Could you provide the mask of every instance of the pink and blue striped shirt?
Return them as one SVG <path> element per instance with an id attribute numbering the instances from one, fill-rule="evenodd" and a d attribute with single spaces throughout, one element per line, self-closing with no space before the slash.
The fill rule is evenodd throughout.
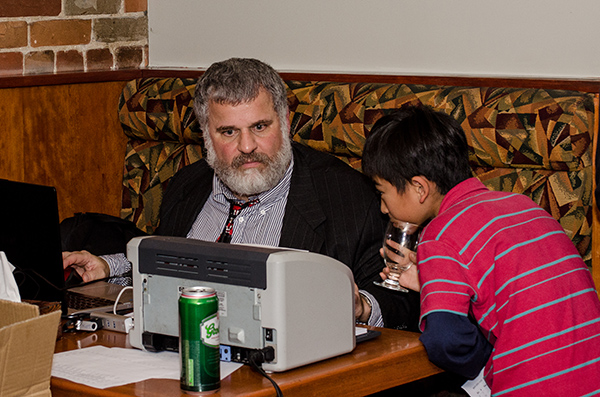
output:
<path id="1" fill-rule="evenodd" d="M 473 319 L 493 346 L 491 355 L 485 367 L 484 374 L 494 396 L 523 395 L 551 395 L 564 396 L 600 395 L 600 302 L 589 271 L 575 247 L 558 222 L 524 195 L 490 191 L 477 179 L 471 178 L 456 186 L 444 197 L 439 214 L 423 230 L 418 249 L 419 278 L 421 283 L 421 331 L 427 332 L 427 316 L 433 313 L 448 313 Z M 452 329 L 448 329 L 448 340 L 452 340 Z"/>

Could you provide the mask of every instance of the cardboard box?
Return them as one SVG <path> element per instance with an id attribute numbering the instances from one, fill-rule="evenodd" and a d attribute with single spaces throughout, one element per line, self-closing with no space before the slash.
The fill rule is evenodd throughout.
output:
<path id="1" fill-rule="evenodd" d="M 4 300 L 0 300 L 0 396 L 4 397 L 13 396 L 51 396 L 50 385 L 52 362 L 61 312 L 57 311 L 46 314 L 40 316 L 38 306 L 25 303 L 17 303 Z"/>

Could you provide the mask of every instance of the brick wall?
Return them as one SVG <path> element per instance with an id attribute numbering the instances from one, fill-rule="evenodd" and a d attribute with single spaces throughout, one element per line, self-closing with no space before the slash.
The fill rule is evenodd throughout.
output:
<path id="1" fill-rule="evenodd" d="M 147 0 L 0 0 L 0 76 L 65 72 L 127 69 L 145 67 L 148 63 L 148 39 Z"/>

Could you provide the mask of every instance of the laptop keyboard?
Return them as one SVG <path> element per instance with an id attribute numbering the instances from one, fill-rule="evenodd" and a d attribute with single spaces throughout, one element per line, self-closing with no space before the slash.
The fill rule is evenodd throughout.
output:
<path id="1" fill-rule="evenodd" d="M 113 300 L 97 297 L 93 297 L 84 295 L 74 292 L 67 292 L 67 307 L 71 309 L 79 310 L 83 310 L 96 307 L 109 306 L 114 304 Z"/>

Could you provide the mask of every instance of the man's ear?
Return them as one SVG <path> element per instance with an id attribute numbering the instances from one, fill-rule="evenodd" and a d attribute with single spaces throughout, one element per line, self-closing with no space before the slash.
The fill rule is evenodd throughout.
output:
<path id="1" fill-rule="evenodd" d="M 291 122 L 290 117 L 291 111 L 289 114 L 288 112 L 288 117 L 286 119 L 286 125 L 288 133 L 288 138 L 289 136 L 291 140 L 293 135 L 293 134 L 291 130 Z"/>
<path id="2" fill-rule="evenodd" d="M 413 176 L 410 181 L 411 185 L 415 190 L 419 197 L 419 203 L 424 203 L 427 198 L 431 193 L 431 189 L 433 188 L 432 183 L 426 178 L 422 176 Z"/>

